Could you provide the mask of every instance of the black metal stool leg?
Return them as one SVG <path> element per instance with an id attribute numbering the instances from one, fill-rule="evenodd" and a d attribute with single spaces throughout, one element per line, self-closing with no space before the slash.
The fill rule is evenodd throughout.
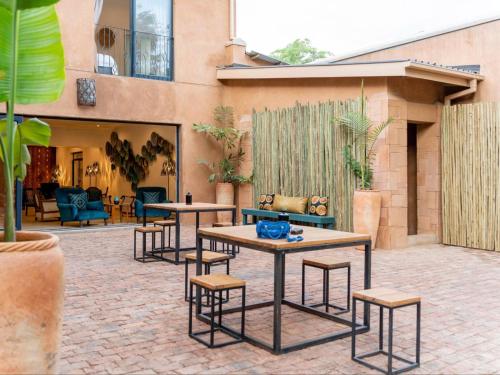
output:
<path id="1" fill-rule="evenodd" d="M 325 274 L 326 278 L 325 285 L 326 289 L 325 293 L 326 297 L 326 312 L 329 312 L 329 297 L 330 299 L 329 293 L 330 295 L 329 291 L 330 277 L 329 279 L 330 274 L 330 270 L 326 270 Z"/>
<path id="2" fill-rule="evenodd" d="M 146 233 L 142 233 L 143 237 L 143 246 L 142 250 L 143 256 L 142 262 L 145 262 L 146 254 Z"/>
<path id="3" fill-rule="evenodd" d="M 246 287 L 245 285 L 242 289 L 242 304 L 241 323 L 241 338 L 242 340 L 245 336 L 245 315 L 246 297 Z"/>
<path id="4" fill-rule="evenodd" d="M 347 311 L 351 310 L 350 309 L 350 305 L 351 283 L 351 268 L 350 264 L 347 268 L 348 277 L 347 278 Z"/>
<path id="5" fill-rule="evenodd" d="M 189 263 L 188 259 L 186 259 L 185 264 L 185 300 L 189 302 L 190 304 L 192 303 L 192 299 L 190 298 L 189 300 L 187 299 L 188 295 L 188 275 Z"/>
<path id="6" fill-rule="evenodd" d="M 305 303 L 305 266 L 306 265 L 302 264 L 302 281 L 301 298 L 301 302 L 303 306 Z"/>
<path id="7" fill-rule="evenodd" d="M 356 302 L 357 302 L 355 298 L 353 298 L 352 301 L 352 321 L 351 342 L 351 359 L 354 359 L 356 355 L 356 345 L 355 341 L 356 333 Z"/>
<path id="8" fill-rule="evenodd" d="M 389 329 L 388 336 L 388 374 L 392 374 L 392 370 L 393 350 L 393 318 L 394 310 L 391 308 L 389 308 L 389 322 L 388 331 Z"/>
<path id="9" fill-rule="evenodd" d="M 190 282 L 190 286 L 189 299 L 190 303 L 189 304 L 189 315 L 188 332 L 190 336 L 192 333 L 192 313 L 193 307 L 191 301 L 192 301 L 193 289 L 193 283 Z"/>
<path id="10" fill-rule="evenodd" d="M 214 343 L 215 320 L 215 291 L 212 291 L 211 294 L 212 303 L 211 306 L 211 313 L 210 332 L 210 346 L 213 347 Z"/>
<path id="11" fill-rule="evenodd" d="M 137 234 L 137 233 L 138 232 L 134 231 L 134 245 L 133 243 L 134 247 L 134 260 L 137 260 L 136 252 L 137 238 L 136 240 Z"/>
<path id="12" fill-rule="evenodd" d="M 380 306 L 379 319 L 379 350 L 382 351 L 383 349 L 383 337 L 384 333 L 383 328 L 383 308 L 384 307 Z"/>
<path id="13" fill-rule="evenodd" d="M 226 261 L 226 274 L 229 275 L 230 275 L 230 261 L 228 258 Z M 229 301 L 229 290 L 226 290 L 226 301 Z"/>
<path id="14" fill-rule="evenodd" d="M 168 241 L 168 247 L 171 248 L 171 226 L 167 227 L 169 228 Z"/>
<path id="15" fill-rule="evenodd" d="M 421 304 L 419 301 L 417 304 L 417 312 L 416 333 L 416 362 L 419 366 L 420 364 L 420 348 L 421 342 L 420 344 L 421 336 L 420 338 L 421 324 Z"/>
<path id="16" fill-rule="evenodd" d="M 218 320 L 218 326 L 221 327 L 222 323 L 222 291 L 219 291 L 219 303 Z M 215 304 L 215 301 L 214 302 Z"/>

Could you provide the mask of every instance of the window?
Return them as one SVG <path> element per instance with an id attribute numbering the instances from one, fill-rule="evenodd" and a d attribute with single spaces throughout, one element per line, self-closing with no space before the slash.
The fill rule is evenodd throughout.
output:
<path id="1" fill-rule="evenodd" d="M 173 59 L 172 0 L 99 0 L 103 2 L 102 11 L 95 17 L 98 21 L 96 27 L 96 42 L 97 48 L 96 69 L 100 74 L 121 75 L 163 80 L 173 80 Z"/>

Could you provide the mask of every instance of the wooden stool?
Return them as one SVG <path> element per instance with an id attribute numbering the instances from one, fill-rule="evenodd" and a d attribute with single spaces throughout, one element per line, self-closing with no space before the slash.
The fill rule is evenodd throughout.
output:
<path id="1" fill-rule="evenodd" d="M 231 256 L 228 255 L 210 251 L 202 251 L 202 263 L 204 266 L 204 274 L 208 276 L 211 272 L 211 267 L 215 265 L 226 264 L 226 274 L 229 275 L 230 269 L 230 262 Z M 191 300 L 188 300 L 188 296 L 189 264 L 196 262 L 196 253 L 190 253 L 185 256 L 185 301 L 195 302 Z M 229 291 L 226 292 L 226 297 L 223 301 L 223 304 L 229 300 Z M 207 303 L 203 306 L 207 306 L 210 304 L 209 299 L 209 293 L 206 293 Z"/>
<path id="2" fill-rule="evenodd" d="M 163 259 L 163 250 L 156 250 L 155 243 L 156 245 L 156 233 L 161 233 L 162 229 L 158 227 L 144 226 L 139 227 L 134 227 L 134 260 L 142 262 L 142 263 L 158 261 Z M 137 245 L 137 233 L 142 233 L 142 257 L 138 257 L 136 249 Z M 148 232 L 152 235 L 152 246 L 151 251 L 146 251 L 146 241 Z M 159 251 L 161 254 L 161 258 L 156 255 Z"/>
<path id="3" fill-rule="evenodd" d="M 197 276 L 190 279 L 190 290 L 189 299 L 193 301 L 193 285 L 201 287 L 209 291 L 211 295 L 210 329 L 193 333 L 192 326 L 193 303 L 189 303 L 189 320 L 188 333 L 190 337 L 205 345 L 210 348 L 221 347 L 243 341 L 245 328 L 245 303 L 246 285 L 245 281 L 228 275 L 220 274 L 207 275 Z M 240 336 L 227 330 L 222 327 L 222 292 L 235 289 L 242 289 L 241 320 L 241 327 Z M 235 339 L 231 341 L 218 344 L 214 344 L 214 335 L 217 330 L 230 336 Z M 215 323 L 215 304 L 216 299 L 215 294 L 217 291 L 219 295 L 217 299 L 219 300 L 218 318 L 218 324 Z M 200 336 L 208 333 L 210 334 L 210 341 L 208 342 L 202 339 Z"/>
<path id="4" fill-rule="evenodd" d="M 153 225 L 156 227 L 157 226 L 162 228 L 161 248 L 165 250 L 165 241 L 166 229 L 164 228 L 168 227 L 168 248 L 171 249 L 171 228 L 176 225 L 176 221 L 171 219 L 167 220 L 162 220 L 154 221 Z"/>
<path id="5" fill-rule="evenodd" d="M 330 307 L 339 310 L 336 314 L 345 313 L 350 311 L 350 291 L 351 269 L 350 262 L 342 262 L 340 263 L 335 260 L 330 258 L 320 259 L 305 258 L 302 263 L 302 305 L 305 305 L 305 267 L 307 266 L 322 269 L 323 271 L 323 299 L 322 303 L 309 305 L 309 307 L 320 307 L 325 306 L 327 312 L 329 312 Z M 341 307 L 334 304 L 330 304 L 329 297 L 330 285 L 330 271 L 332 270 L 346 268 L 347 268 L 347 301 L 346 303 L 347 307 Z"/>
<path id="6" fill-rule="evenodd" d="M 401 373 L 419 367 L 420 363 L 420 335 L 421 313 L 421 298 L 417 296 L 395 290 L 384 288 L 376 288 L 353 292 L 352 327 L 352 337 L 351 358 L 355 361 L 368 367 L 382 372 L 386 374 Z M 378 306 L 380 310 L 379 337 L 379 346 L 378 350 L 362 354 L 356 355 L 355 339 L 356 335 L 355 327 L 356 327 L 356 301 L 361 301 Z M 393 354 L 393 331 L 394 309 L 416 305 L 416 360 L 412 361 Z M 388 356 L 388 367 L 387 371 L 381 368 L 371 364 L 364 360 L 364 358 L 375 356 L 381 354 Z M 387 352 L 384 350 L 383 341 L 383 308 L 389 309 L 388 348 Z M 393 358 L 408 364 L 407 366 L 397 369 L 393 369 Z"/>
<path id="7" fill-rule="evenodd" d="M 222 253 L 228 253 L 226 254 L 232 253 L 232 254 L 234 258 L 235 254 L 240 252 L 240 250 L 239 246 L 232 246 L 232 250 L 229 244 L 224 244 L 223 242 L 222 247 Z M 229 227 L 233 226 L 232 222 L 217 222 L 212 224 L 213 227 Z M 217 252 L 218 250 L 217 242 L 212 240 L 211 242 L 210 240 L 210 251 L 214 251 Z"/>

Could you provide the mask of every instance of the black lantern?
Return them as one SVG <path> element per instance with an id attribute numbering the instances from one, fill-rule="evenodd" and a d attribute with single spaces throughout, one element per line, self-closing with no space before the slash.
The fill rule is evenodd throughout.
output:
<path id="1" fill-rule="evenodd" d="M 78 78 L 77 81 L 77 99 L 78 105 L 87 106 L 96 106 L 96 84 L 94 79 L 86 78 Z"/>

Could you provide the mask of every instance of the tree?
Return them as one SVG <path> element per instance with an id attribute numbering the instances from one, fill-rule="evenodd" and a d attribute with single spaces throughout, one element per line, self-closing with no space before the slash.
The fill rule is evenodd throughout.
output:
<path id="1" fill-rule="evenodd" d="M 291 43 L 290 43 L 284 48 L 278 49 L 271 53 L 271 56 L 275 58 L 290 64 L 304 64 L 309 63 L 318 59 L 325 58 L 332 55 L 331 52 L 320 50 L 312 46 L 310 40 L 306 38 L 307 39 L 297 39 Z"/>

